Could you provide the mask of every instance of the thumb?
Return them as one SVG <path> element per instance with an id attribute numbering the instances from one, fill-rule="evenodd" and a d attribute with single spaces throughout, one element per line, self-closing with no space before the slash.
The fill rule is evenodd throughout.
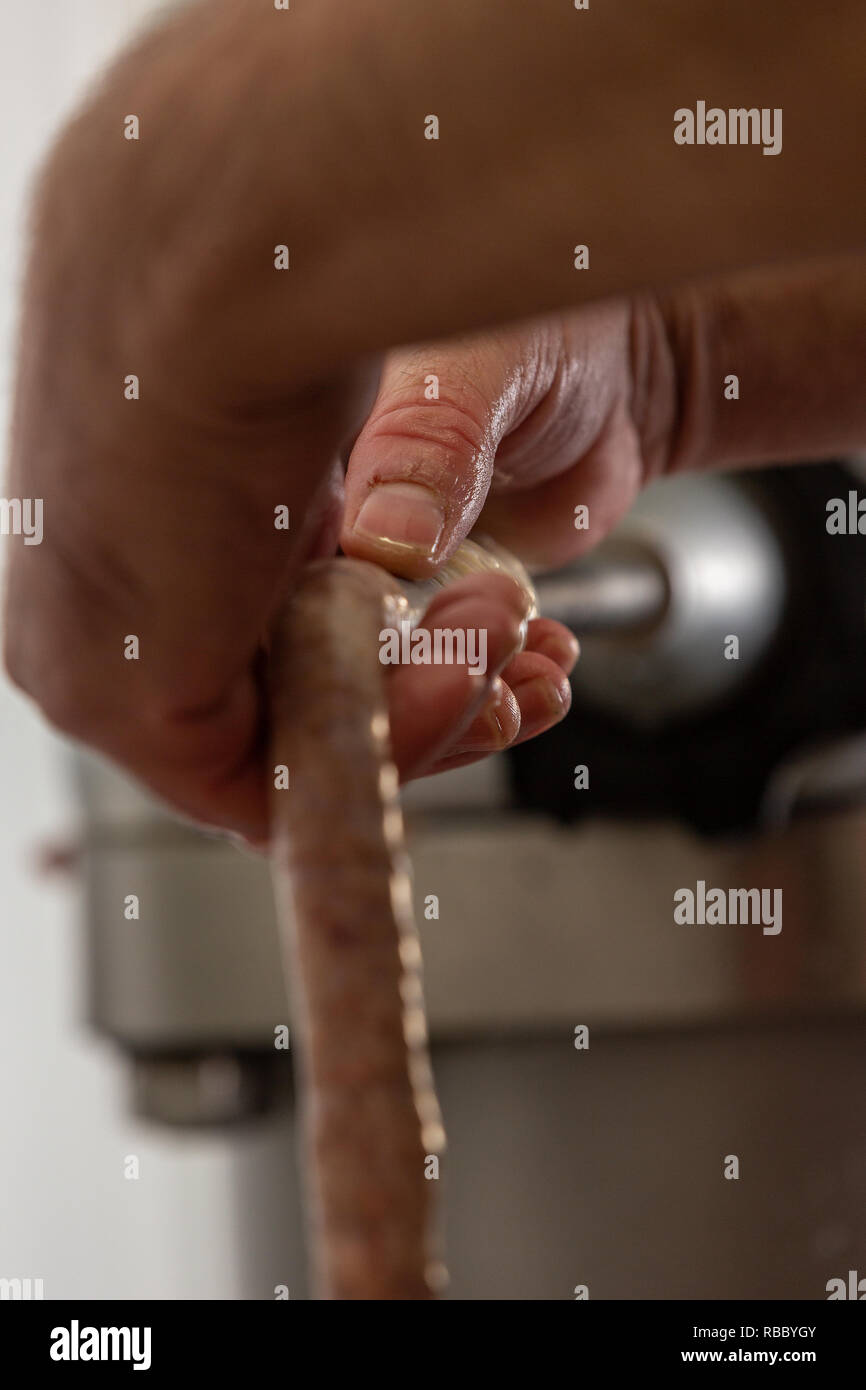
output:
<path id="1" fill-rule="evenodd" d="M 549 342 L 542 329 L 526 328 L 454 343 L 415 348 L 388 357 L 376 401 L 349 457 L 346 481 L 346 503 L 341 544 L 345 553 L 373 561 L 406 577 L 423 577 L 438 568 L 465 538 L 478 517 L 489 488 L 496 450 L 503 436 L 530 413 L 544 389 Z"/>

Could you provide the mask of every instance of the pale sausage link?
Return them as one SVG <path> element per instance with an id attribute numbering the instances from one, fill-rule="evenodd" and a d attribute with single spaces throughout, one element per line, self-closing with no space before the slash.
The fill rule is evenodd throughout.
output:
<path id="1" fill-rule="evenodd" d="M 378 639 L 393 582 L 375 566 L 344 559 L 315 564 L 305 572 L 276 628 L 271 656 L 272 763 L 289 769 L 289 788 L 272 792 L 272 868 L 293 1007 L 294 1039 L 298 1045 L 312 1264 L 319 1296 L 336 1299 L 423 1299 L 431 1296 L 429 1231 L 432 1182 L 425 1180 L 425 1156 L 438 1152 L 444 1139 L 428 1060 L 418 946 L 394 766 L 391 761 Z"/>

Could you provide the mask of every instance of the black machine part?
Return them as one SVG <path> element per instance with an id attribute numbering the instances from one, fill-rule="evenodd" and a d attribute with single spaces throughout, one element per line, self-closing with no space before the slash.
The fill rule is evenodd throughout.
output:
<path id="1" fill-rule="evenodd" d="M 838 763 L 846 744 L 866 728 L 866 535 L 827 533 L 828 503 L 857 489 L 857 476 L 841 462 L 768 468 L 719 478 L 674 479 L 653 486 L 612 536 L 573 567 L 569 610 L 569 572 L 537 579 L 541 609 L 568 622 L 582 641 L 583 654 L 573 676 L 573 708 L 561 726 L 508 754 L 513 795 L 520 808 L 543 811 L 567 822 L 591 815 L 674 819 L 708 835 L 744 833 L 763 823 L 773 786 L 788 765 L 805 755 L 814 762 L 826 746 Z M 730 636 L 738 638 L 739 654 L 732 658 Z"/>

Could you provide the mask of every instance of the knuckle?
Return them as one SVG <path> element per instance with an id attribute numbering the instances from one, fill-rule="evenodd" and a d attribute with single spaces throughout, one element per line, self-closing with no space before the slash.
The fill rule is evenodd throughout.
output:
<path id="1" fill-rule="evenodd" d="M 431 445 L 447 460 L 456 458 L 462 461 L 470 461 L 490 451 L 491 442 L 490 420 L 464 405 L 441 399 L 424 404 L 394 405 L 377 413 L 371 423 L 374 435 L 379 438 L 394 438 Z"/>

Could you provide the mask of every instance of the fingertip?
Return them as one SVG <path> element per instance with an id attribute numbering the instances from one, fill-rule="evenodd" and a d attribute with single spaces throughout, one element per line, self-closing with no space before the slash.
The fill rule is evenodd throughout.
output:
<path id="1" fill-rule="evenodd" d="M 472 753 L 492 754 L 501 751 L 512 743 L 520 732 L 521 714 L 517 699 L 501 677 L 497 676 L 492 682 L 489 695 L 484 705 L 450 751 L 449 757 L 460 757 Z"/>
<path id="2" fill-rule="evenodd" d="M 425 625 L 433 616 L 441 617 L 445 611 L 463 604 L 493 604 L 506 610 L 521 622 L 528 622 L 533 606 L 532 596 L 510 575 L 492 571 L 473 574 L 449 583 L 431 598 L 424 615 Z"/>
<path id="3" fill-rule="evenodd" d="M 519 744 L 546 731 L 563 720 L 570 710 L 572 697 L 570 684 L 566 675 L 554 662 L 538 654 L 522 654 L 508 669 L 506 677 L 520 708 L 520 731 L 514 743 Z"/>
<path id="4" fill-rule="evenodd" d="M 409 481 L 392 481 L 372 486 L 363 498 L 353 520 L 343 526 L 342 545 L 346 552 L 378 563 L 392 572 L 413 577 L 431 572 L 439 560 L 446 526 L 446 508 L 441 497 L 429 488 Z"/>
<path id="5" fill-rule="evenodd" d="M 580 654 L 580 645 L 574 634 L 562 624 L 552 619 L 540 618 L 530 622 L 527 635 L 526 650 L 546 657 L 552 661 L 567 675 L 574 669 Z"/>

